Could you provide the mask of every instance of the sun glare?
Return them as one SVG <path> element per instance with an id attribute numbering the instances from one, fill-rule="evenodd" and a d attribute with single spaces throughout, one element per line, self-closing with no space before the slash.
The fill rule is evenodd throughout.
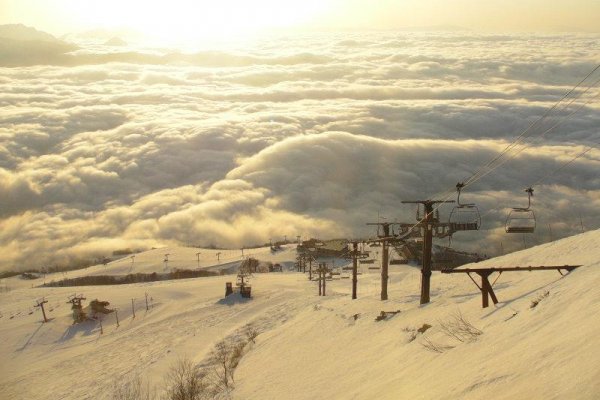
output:
<path id="1" fill-rule="evenodd" d="M 178 0 L 153 2 L 108 0 L 100 3 L 82 2 L 71 2 L 68 6 L 71 17 L 86 21 L 87 25 L 108 28 L 129 28 L 143 33 L 153 39 L 165 42 L 183 42 L 191 40 L 216 40 L 248 36 L 269 30 L 291 28 L 308 24 L 326 12 L 331 2 L 327 0 L 255 0 L 251 1 L 243 0 L 200 1 Z"/>

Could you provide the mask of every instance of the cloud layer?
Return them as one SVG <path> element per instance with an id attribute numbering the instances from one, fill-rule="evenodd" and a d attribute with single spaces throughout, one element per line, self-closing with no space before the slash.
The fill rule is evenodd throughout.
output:
<path id="1" fill-rule="evenodd" d="M 128 48 L 119 53 L 99 44 L 81 44 L 75 53 L 11 58 L 0 71 L 0 243 L 5 253 L 0 268 L 33 268 L 104 255 L 123 247 L 141 248 L 174 243 L 238 247 L 285 236 L 371 236 L 365 224 L 383 214 L 388 220 L 414 221 L 414 209 L 401 205 L 399 200 L 427 198 L 447 190 L 485 164 L 546 111 L 594 67 L 599 58 L 600 36 L 505 36 L 415 33 L 346 35 L 313 35 L 273 39 L 227 50 L 196 49 L 190 53 Z M 527 202 L 522 189 L 542 178 L 534 197 L 540 230 L 527 239 L 531 244 L 549 240 L 549 223 L 555 236 L 572 234 L 582 228 L 599 228 L 600 186 L 600 154 L 594 149 L 554 175 L 545 176 L 599 140 L 600 110 L 597 87 L 569 107 L 554 113 L 535 133 L 552 130 L 527 142 L 529 146 L 465 193 L 466 201 L 477 202 L 484 216 L 482 232 L 456 235 L 457 246 L 490 253 L 522 246 L 522 240 L 502 233 L 507 209 Z"/>

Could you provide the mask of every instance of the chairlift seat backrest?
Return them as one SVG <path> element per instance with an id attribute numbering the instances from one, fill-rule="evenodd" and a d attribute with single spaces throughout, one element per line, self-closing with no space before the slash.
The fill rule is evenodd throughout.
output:
<path id="1" fill-rule="evenodd" d="M 449 224 L 451 231 L 460 231 L 479 230 L 481 225 L 481 217 L 478 208 L 473 204 L 463 204 L 453 208 L 449 217 Z"/>
<path id="2" fill-rule="evenodd" d="M 479 230 L 481 225 L 481 217 L 477 206 L 473 203 L 461 203 L 460 200 L 461 190 L 465 187 L 464 183 L 460 182 L 456 184 L 457 192 L 457 206 L 454 207 L 449 216 L 449 226 L 451 232 L 460 231 L 464 231 Z"/>
<path id="3" fill-rule="evenodd" d="M 531 233 L 535 232 L 536 222 L 534 211 L 527 208 L 513 208 L 507 217 L 505 229 L 506 233 Z"/>

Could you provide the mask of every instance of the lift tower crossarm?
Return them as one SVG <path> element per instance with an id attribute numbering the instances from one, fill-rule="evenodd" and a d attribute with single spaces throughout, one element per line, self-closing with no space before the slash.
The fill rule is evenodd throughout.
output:
<path id="1" fill-rule="evenodd" d="M 401 204 L 422 204 L 425 210 L 425 214 L 423 219 L 419 221 L 417 225 L 424 228 L 424 237 L 423 244 L 421 289 L 420 304 L 425 304 L 430 302 L 430 285 L 431 273 L 432 245 L 433 233 L 438 221 L 434 221 L 434 205 L 438 204 L 455 203 L 455 200 L 416 200 L 412 201 L 402 201 Z"/>

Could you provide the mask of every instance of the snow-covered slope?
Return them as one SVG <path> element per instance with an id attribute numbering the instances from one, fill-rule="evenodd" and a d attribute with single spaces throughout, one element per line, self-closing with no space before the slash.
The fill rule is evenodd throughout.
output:
<path id="1" fill-rule="evenodd" d="M 379 274 L 367 272 L 359 277 L 359 300 L 350 300 L 350 280 L 328 281 L 328 297 L 318 297 L 316 284 L 297 272 L 256 275 L 253 280 L 253 299 L 245 302 L 223 302 L 224 284 L 233 277 L 227 276 L 126 285 L 71 288 L 22 288 L 0 293 L 0 399 L 85 399 L 110 398 L 112 386 L 139 374 L 160 388 L 164 373 L 183 354 L 200 363 L 215 344 L 251 321 L 262 331 L 236 371 L 233 399 L 484 399 L 597 399 L 600 393 L 600 251 L 600 229 L 476 265 L 503 265 L 585 264 L 563 278 L 556 271 L 504 273 L 494 287 L 501 303 L 482 310 L 480 292 L 466 276 L 433 274 L 431 304 L 419 306 L 419 269 L 407 266 L 391 265 L 389 301 L 379 302 Z M 102 335 L 97 321 L 72 326 L 67 296 L 73 292 L 82 293 L 89 299 L 108 300 L 119 309 L 119 328 L 114 313 L 105 317 Z M 462 343 L 444 336 L 439 325 L 458 312 L 484 333 L 471 342 Z M 41 311 L 33 309 L 34 300 L 45 295 L 51 323 L 41 324 Z M 439 346 L 455 346 L 441 354 L 430 351 L 423 346 L 426 339 Z M 402 311 L 385 321 L 374 321 L 381 311 Z M 160 249 L 154 264 L 161 268 L 164 250 Z M 415 331 L 424 324 L 433 326 L 423 334 Z M 144 259 L 139 253 L 134 262 L 142 268 Z M 132 319 L 131 298 L 136 306 L 136 317 Z M 150 299 L 150 310 L 145 310 L 145 293 Z M 191 249 L 191 264 L 196 263 L 195 249 Z M 534 309 L 530 302 L 542 298 Z"/>
<path id="2" fill-rule="evenodd" d="M 243 253 L 241 249 L 232 250 L 228 249 L 206 249 L 191 247 L 169 247 L 154 249 L 133 255 L 124 257 L 106 264 L 92 267 L 81 271 L 86 275 L 124 275 L 132 273 L 138 273 L 167 272 L 175 268 L 186 269 L 195 269 L 199 268 L 213 270 L 236 268 L 247 257 L 253 257 L 263 261 L 277 262 L 281 263 L 295 261 L 296 255 L 296 245 L 283 245 L 280 250 L 272 251 L 270 247 L 265 247 L 250 249 L 245 249 Z M 168 259 L 166 264 L 164 259 Z"/>
<path id="3" fill-rule="evenodd" d="M 47 274 L 39 279 L 30 281 L 15 277 L 2 280 L 3 284 L 13 288 L 39 286 L 45 282 L 58 281 L 66 278 L 70 279 L 85 276 L 109 275 L 114 276 L 141 273 L 147 274 L 155 272 L 160 273 L 170 272 L 175 269 L 188 269 L 192 270 L 201 269 L 209 271 L 232 273 L 236 272 L 244 259 L 248 257 L 253 257 L 263 262 L 279 263 L 288 269 L 293 267 L 296 260 L 296 244 L 282 245 L 278 250 L 272 251 L 270 247 L 263 247 L 243 250 L 243 255 L 241 249 L 209 249 L 177 246 L 158 248 L 125 256 L 104 264 L 95 265 L 87 268 L 65 272 Z"/>
<path id="4" fill-rule="evenodd" d="M 237 371 L 236 398 L 338 399 L 600 399 L 600 250 L 600 231 L 594 231 L 480 263 L 475 266 L 557 265 L 585 264 L 564 278 L 554 271 L 505 273 L 495 285 L 500 304 L 482 310 L 480 292 L 466 276 L 433 274 L 432 302 L 424 307 L 418 304 L 419 277 L 415 272 L 403 270 L 392 277 L 390 301 L 380 302 L 368 290 L 368 296 L 353 302 L 338 289 L 336 294 L 320 302 L 317 307 L 305 310 L 286 324 L 261 336 L 257 347 L 245 357 Z M 459 312 L 483 333 L 473 343 L 459 343 L 440 332 L 440 322 L 446 322 Z M 427 351 L 425 339 L 440 346 L 456 346 L 442 353 Z M 402 312 L 387 321 L 374 322 L 381 310 Z M 433 326 L 423 334 L 413 331 L 425 324 Z M 547 291 L 547 296 L 531 309 L 531 302 L 544 296 Z"/>

